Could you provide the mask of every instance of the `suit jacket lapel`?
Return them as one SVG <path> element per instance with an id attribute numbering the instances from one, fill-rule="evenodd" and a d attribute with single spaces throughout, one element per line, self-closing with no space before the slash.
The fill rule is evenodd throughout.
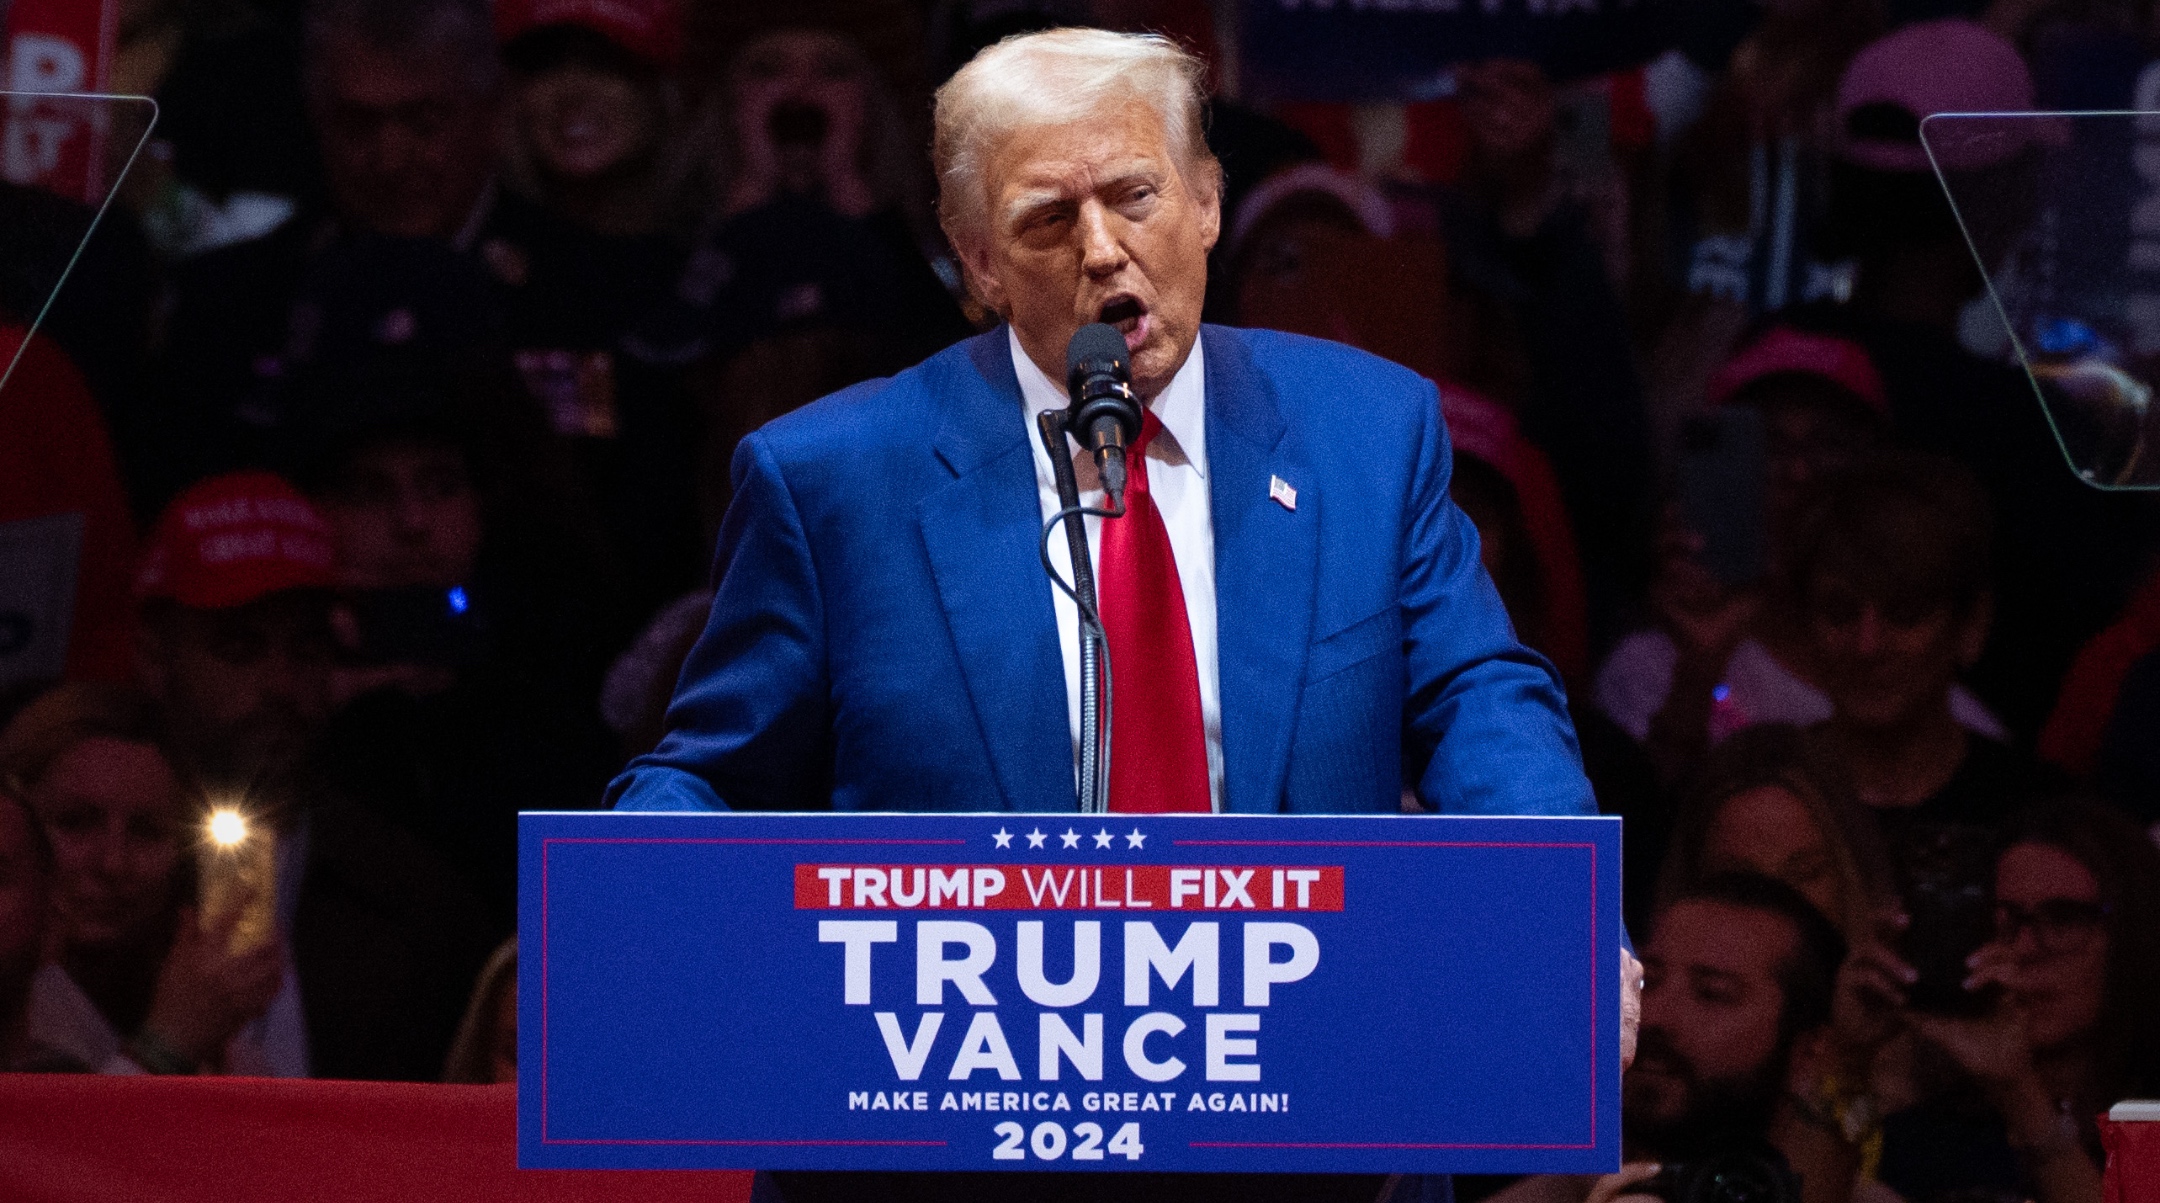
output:
<path id="1" fill-rule="evenodd" d="M 933 447 L 956 479 L 926 495 L 918 507 L 920 529 L 971 702 L 1008 809 L 1069 812 L 1075 809 L 1072 750 L 1063 665 L 1048 584 L 1041 570 L 1037 545 L 1041 527 L 1036 478 L 1019 385 L 1011 363 L 1003 327 L 971 340 L 960 369 L 932 382 L 943 419 Z"/>
<path id="2" fill-rule="evenodd" d="M 1207 453 L 1216 565 L 1218 651 L 1226 811 L 1278 812 L 1284 792 L 1291 735 L 1309 641 L 1316 584 L 1320 489 L 1286 453 L 1284 423 L 1271 385 L 1234 331 L 1205 326 Z M 1271 498 L 1271 478 L 1278 476 L 1298 490 L 1298 510 L 1290 510 Z"/>

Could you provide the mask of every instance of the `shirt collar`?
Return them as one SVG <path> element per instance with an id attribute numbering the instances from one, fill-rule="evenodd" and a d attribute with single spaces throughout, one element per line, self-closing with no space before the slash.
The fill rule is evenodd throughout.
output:
<path id="1" fill-rule="evenodd" d="M 1196 338 L 1189 356 L 1168 385 L 1149 406 L 1182 453 L 1204 480 L 1207 476 L 1203 340 Z M 1008 325 L 1008 345 L 1026 406 L 1031 444 L 1036 415 L 1049 408 L 1063 409 L 1069 405 L 1068 393 L 1037 366 L 1019 343 L 1016 332 Z"/>

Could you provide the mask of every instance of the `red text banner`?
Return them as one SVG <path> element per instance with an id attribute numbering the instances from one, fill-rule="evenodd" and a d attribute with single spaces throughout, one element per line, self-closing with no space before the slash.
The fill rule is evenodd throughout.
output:
<path id="1" fill-rule="evenodd" d="M 794 896 L 797 910 L 1038 910 L 1297 911 L 1338 912 L 1344 909 L 1345 877 L 1343 866 L 1176 866 L 1172 865 L 1066 866 L 1011 864 L 875 865 L 798 863 L 795 867 Z"/>

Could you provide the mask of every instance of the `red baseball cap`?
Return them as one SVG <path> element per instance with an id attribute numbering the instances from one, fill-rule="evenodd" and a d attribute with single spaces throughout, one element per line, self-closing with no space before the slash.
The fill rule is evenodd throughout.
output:
<path id="1" fill-rule="evenodd" d="M 1847 390 L 1880 417 L 1889 415 L 1888 391 L 1868 352 L 1860 344 L 1845 338 L 1775 326 L 1733 356 L 1712 375 L 1706 386 L 1706 397 L 1713 406 L 1723 406 L 1745 387 L 1771 376 L 1796 373 L 1821 377 Z"/>
<path id="2" fill-rule="evenodd" d="M 683 38 L 681 9 L 675 0 L 496 0 L 495 24 L 499 42 L 507 43 L 528 31 L 549 26 L 573 26 L 596 32 L 623 49 L 662 68 L 671 69 L 679 63 Z"/>
<path id="3" fill-rule="evenodd" d="M 156 523 L 135 581 L 138 597 L 168 599 L 193 609 L 222 609 L 243 605 L 277 592 L 305 588 L 329 588 L 335 585 L 334 541 L 329 525 L 294 487 L 272 472 L 246 471 L 218 476 L 196 484 L 170 503 Z"/>

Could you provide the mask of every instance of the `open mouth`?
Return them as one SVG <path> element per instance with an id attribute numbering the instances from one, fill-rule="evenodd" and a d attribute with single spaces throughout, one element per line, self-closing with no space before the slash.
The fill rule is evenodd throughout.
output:
<path id="1" fill-rule="evenodd" d="M 1144 306 L 1136 297 L 1120 296 L 1112 299 L 1101 308 L 1098 320 L 1115 328 L 1124 336 L 1128 351 L 1136 350 L 1145 339 L 1148 332 L 1148 316 Z"/>

